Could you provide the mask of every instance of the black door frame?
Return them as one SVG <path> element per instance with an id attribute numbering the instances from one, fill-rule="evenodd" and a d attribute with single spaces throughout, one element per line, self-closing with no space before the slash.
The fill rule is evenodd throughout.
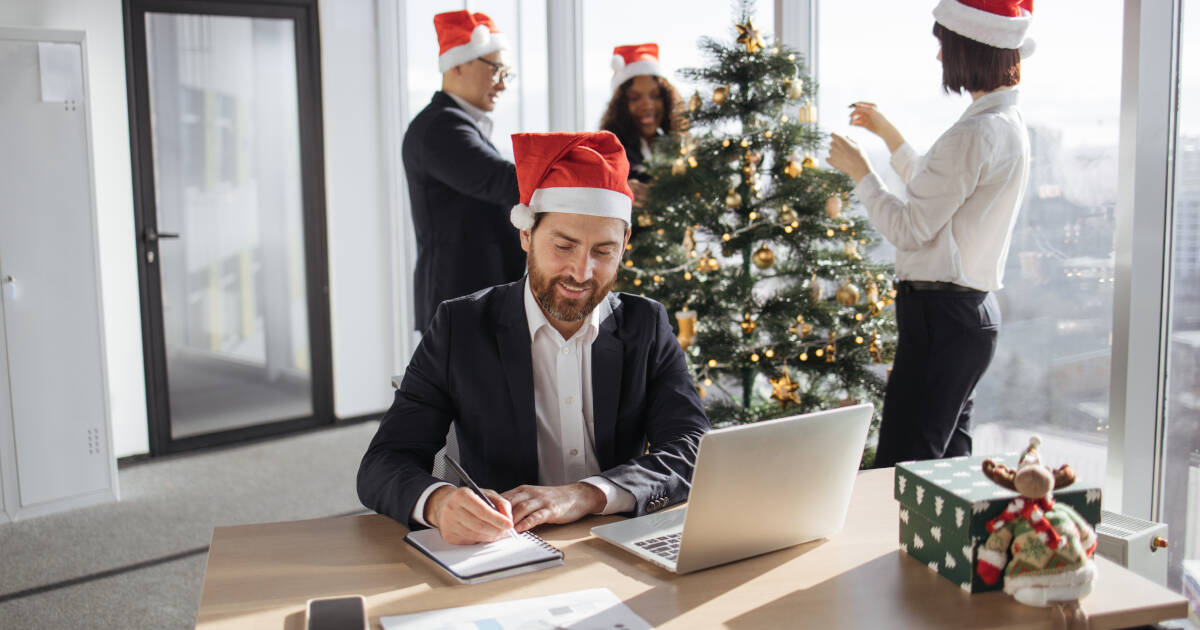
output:
<path id="1" fill-rule="evenodd" d="M 226 444 L 333 423 L 332 368 L 326 230 L 318 0 L 123 0 L 126 44 L 126 61 L 135 222 L 141 306 L 150 452 L 151 456 Z M 295 29 L 302 210 L 303 215 L 313 414 L 307 417 L 270 421 L 252 426 L 177 439 L 171 437 L 169 394 L 162 314 L 162 300 L 157 241 L 146 237 L 158 230 L 150 114 L 145 21 L 146 12 L 292 19 Z M 150 264 L 147 257 L 152 251 L 155 262 Z"/>

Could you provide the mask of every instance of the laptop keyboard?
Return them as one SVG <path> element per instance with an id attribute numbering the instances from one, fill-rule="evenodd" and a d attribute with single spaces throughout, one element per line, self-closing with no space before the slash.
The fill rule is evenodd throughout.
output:
<path id="1" fill-rule="evenodd" d="M 639 547 L 672 562 L 677 560 L 682 531 L 667 535 L 635 541 L 634 544 Z"/>

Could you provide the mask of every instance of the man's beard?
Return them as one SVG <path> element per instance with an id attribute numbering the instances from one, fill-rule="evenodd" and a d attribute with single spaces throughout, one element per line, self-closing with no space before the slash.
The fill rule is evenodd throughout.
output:
<path id="1" fill-rule="evenodd" d="M 566 276 L 549 277 L 544 274 L 537 263 L 536 256 L 530 250 L 528 259 L 530 289 L 538 303 L 548 315 L 557 320 L 565 322 L 574 322 L 582 320 L 590 315 L 596 306 L 610 292 L 616 276 L 601 288 L 594 278 L 578 284 Z M 556 287 L 561 281 L 571 287 L 585 287 L 591 290 L 583 298 L 577 299 L 566 298 L 557 292 Z"/>

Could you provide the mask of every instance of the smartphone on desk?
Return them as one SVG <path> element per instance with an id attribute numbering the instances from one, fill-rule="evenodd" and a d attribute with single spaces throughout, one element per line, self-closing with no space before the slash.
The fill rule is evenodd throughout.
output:
<path id="1" fill-rule="evenodd" d="M 364 596 L 359 595 L 351 596 L 309 599 L 307 603 L 306 620 L 306 630 L 368 630 Z"/>

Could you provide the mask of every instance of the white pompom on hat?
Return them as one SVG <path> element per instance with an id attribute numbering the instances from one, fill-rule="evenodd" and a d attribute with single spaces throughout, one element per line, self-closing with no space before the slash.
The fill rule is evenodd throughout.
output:
<path id="1" fill-rule="evenodd" d="M 533 133 L 513 134 L 512 139 L 521 202 L 510 211 L 510 222 L 520 230 L 532 229 L 536 213 L 556 212 L 597 216 L 620 219 L 628 225 L 631 220 L 633 195 L 628 185 L 629 166 L 623 146 L 611 131 L 574 133 Z"/>
<path id="2" fill-rule="evenodd" d="M 614 48 L 611 64 L 614 74 L 611 80 L 611 89 L 615 90 L 631 78 L 644 75 L 665 77 L 659 62 L 659 46 L 655 43 L 646 43 L 642 44 L 618 46 Z"/>
<path id="3" fill-rule="evenodd" d="M 499 50 L 507 49 L 506 42 L 488 15 L 481 13 L 471 13 L 465 10 L 437 14 L 433 17 L 439 45 L 439 53 L 438 64 L 440 72 L 445 72 L 456 66 Z"/>
<path id="4" fill-rule="evenodd" d="M 997 48 L 1019 50 L 1022 60 L 1030 57 L 1037 46 L 1028 33 L 1032 22 L 1032 0 L 940 0 L 933 12 L 936 21 L 944 27 L 958 34 L 978 42 Z"/>

